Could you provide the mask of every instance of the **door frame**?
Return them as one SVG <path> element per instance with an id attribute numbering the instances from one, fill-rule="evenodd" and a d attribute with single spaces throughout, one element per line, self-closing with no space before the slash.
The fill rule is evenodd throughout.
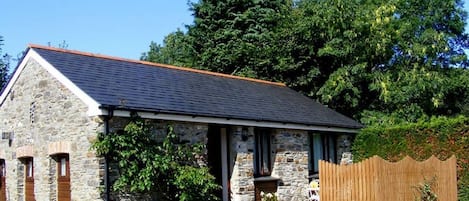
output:
<path id="1" fill-rule="evenodd" d="M 215 125 L 210 125 L 207 134 L 207 154 L 208 164 L 211 173 L 215 178 L 216 183 L 221 186 L 221 189 L 218 189 L 216 195 L 223 201 L 230 201 L 230 166 L 229 162 L 230 152 L 229 143 L 228 128 L 223 125 Z"/>
<path id="2" fill-rule="evenodd" d="M 35 196 L 34 191 L 35 187 L 34 176 L 34 158 L 32 157 L 27 157 L 23 159 L 24 161 L 24 197 L 25 201 L 34 200 L 35 200 Z"/>
<path id="3" fill-rule="evenodd" d="M 230 191 L 229 187 L 229 166 L 228 162 L 229 154 L 228 146 L 227 129 L 225 128 L 221 128 L 220 131 L 221 155 L 222 175 L 222 200 L 224 201 L 228 201 L 230 200 L 229 195 Z"/>
<path id="4" fill-rule="evenodd" d="M 58 154 L 55 156 L 57 165 L 56 168 L 57 168 L 56 172 L 57 192 L 57 200 L 71 200 L 71 193 L 70 162 L 70 155 L 68 154 Z M 68 194 L 65 198 L 60 196 L 64 194 Z M 67 188 L 65 188 L 61 185 L 65 185 L 62 183 L 67 183 L 65 184 Z"/>

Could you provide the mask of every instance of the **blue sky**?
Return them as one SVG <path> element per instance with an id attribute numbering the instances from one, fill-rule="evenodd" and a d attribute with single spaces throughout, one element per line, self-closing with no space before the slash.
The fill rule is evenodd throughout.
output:
<path id="1" fill-rule="evenodd" d="M 186 0 L 143 0 L 123 1 L 116 0 L 34 0 L 30 1 L 18 0 L 1 0 L 0 5 L 2 9 L 0 24 L 0 34 L 4 40 L 3 52 L 15 55 L 24 50 L 29 43 L 57 46 L 65 40 L 69 49 L 77 50 L 133 59 L 139 59 L 141 53 L 147 51 L 151 41 L 161 43 L 165 35 L 192 23 L 193 19 Z M 469 0 L 465 0 L 465 9 L 469 10 Z"/>
<path id="2" fill-rule="evenodd" d="M 3 52 L 15 55 L 24 50 L 29 43 L 57 46 L 64 40 L 70 49 L 134 59 L 139 59 L 142 52 L 147 51 L 151 41 L 161 43 L 164 36 L 180 28 L 184 28 L 184 24 L 191 24 L 193 19 L 186 0 L 135 0 L 131 1 L 107 0 L 35 0 L 31 1 L 15 0 L 1 0 L 0 6 L 2 10 L 0 22 L 0 34 L 4 40 Z"/>

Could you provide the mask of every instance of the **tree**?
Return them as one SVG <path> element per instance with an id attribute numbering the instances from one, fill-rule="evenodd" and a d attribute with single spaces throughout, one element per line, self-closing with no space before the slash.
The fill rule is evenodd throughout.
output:
<path id="1" fill-rule="evenodd" d="M 0 36 L 0 54 L 2 57 L 0 60 L 0 91 L 3 89 L 8 81 L 9 77 L 8 73 L 9 69 L 9 55 L 7 54 L 3 54 L 1 48 L 3 44 L 3 38 L 4 37 Z"/>
<path id="2" fill-rule="evenodd" d="M 282 35 L 288 36 L 283 44 L 289 44 L 285 49 L 292 57 L 282 73 L 290 86 L 348 115 L 360 119 L 365 116 L 370 115 L 369 111 L 378 112 L 388 109 L 384 114 L 390 115 L 403 108 L 402 114 L 412 113 L 417 116 L 449 114 L 449 111 L 443 111 L 441 107 L 450 103 L 441 98 L 449 91 L 444 84 L 453 78 L 448 77 L 454 69 L 442 70 L 456 66 L 463 66 L 468 59 L 462 50 L 467 48 L 467 36 L 464 32 L 466 14 L 462 9 L 461 1 L 432 0 L 428 1 L 406 1 L 402 0 L 386 1 L 377 1 L 360 0 L 352 1 L 330 0 L 304 0 L 299 2 L 291 21 L 294 25 Z M 397 115 L 401 120 L 416 120 L 402 115 Z M 410 89 L 406 93 L 400 93 L 403 85 Z M 438 104 L 427 104 L 430 102 L 441 102 Z M 427 78 L 420 76 L 428 74 Z"/>
<path id="3" fill-rule="evenodd" d="M 397 121 L 409 121 L 414 122 L 422 117 L 426 119 L 430 116 L 466 114 L 469 85 L 467 85 L 467 78 L 460 75 L 468 75 L 467 64 L 467 57 L 464 52 L 467 47 L 468 36 L 463 32 L 467 14 L 462 10 L 462 1 L 444 1 L 435 0 L 431 1 L 395 1 L 396 8 L 392 15 L 387 16 L 390 20 L 394 31 L 386 31 L 390 38 L 394 38 L 392 44 L 393 54 L 387 65 L 372 73 L 373 81 L 369 87 L 379 93 L 378 100 L 360 116 L 365 118 L 381 116 L 393 123 Z M 381 113 L 385 115 L 375 115 Z"/>
<path id="4" fill-rule="evenodd" d="M 162 142 L 157 140 L 157 136 L 152 135 L 150 123 L 135 115 L 134 114 L 122 133 L 112 133 L 108 135 L 100 134 L 98 140 L 93 144 L 93 148 L 99 156 L 109 156 L 113 162 L 117 163 L 119 170 L 119 176 L 113 185 L 114 190 L 123 192 L 134 193 L 149 193 L 156 194 L 159 199 L 166 200 L 197 201 L 195 200 L 217 200 L 214 193 L 219 187 L 215 182 L 215 178 L 209 173 L 208 168 L 200 165 L 195 156 L 201 155 L 202 145 L 198 144 L 193 145 L 181 143 L 177 135 L 171 126 L 168 127 L 167 133 Z"/>
<path id="5" fill-rule="evenodd" d="M 220 1 L 208 0 L 202 0 L 197 3 L 192 4 L 193 15 L 195 16 L 194 24 L 188 27 L 188 34 L 192 39 L 191 44 L 195 51 L 197 66 L 206 68 L 212 71 L 258 78 L 270 78 L 271 73 L 269 72 L 277 62 L 276 59 L 279 35 L 277 33 L 283 19 L 289 15 L 291 5 L 291 1 L 285 0 L 263 1 L 251 0 L 239 0 L 235 1 L 227 0 Z"/>
<path id="6" fill-rule="evenodd" d="M 187 66 L 219 72 L 284 82 L 290 87 L 342 113 L 368 123 L 376 122 L 413 121 L 435 115 L 449 115 L 462 114 L 467 111 L 468 87 L 455 82 L 465 83 L 465 79 L 454 72 L 466 74 L 468 61 L 465 51 L 469 46 L 468 36 L 464 31 L 467 15 L 462 8 L 463 2 L 459 0 L 354 0 L 348 1 L 338 0 L 256 1 L 258 0 L 218 1 L 201 0 L 192 4 L 194 24 L 188 26 L 188 33 L 179 33 L 177 42 L 156 48 L 157 55 L 166 56 L 171 59 L 162 60 L 172 63 L 181 62 Z M 167 52 L 180 53 L 184 49 L 184 58 Z M 170 34 L 168 39 L 175 36 Z"/>
<path id="7" fill-rule="evenodd" d="M 149 51 L 141 55 L 141 60 L 149 61 L 159 63 L 170 64 L 178 66 L 193 66 L 195 65 L 192 47 L 191 47 L 189 42 L 189 38 L 182 30 L 178 30 L 175 32 L 171 33 L 164 38 L 163 46 L 158 44 L 154 42 L 151 42 Z"/>
<path id="8" fill-rule="evenodd" d="M 271 75 L 268 69 L 273 69 L 277 59 L 278 45 L 278 36 L 276 31 L 280 24 L 290 11 L 291 2 L 287 0 L 264 1 L 250 0 L 240 0 L 236 1 L 226 0 L 217 1 L 209 0 L 203 0 L 190 4 L 194 17 L 194 24 L 187 26 L 188 32 L 184 33 L 179 30 L 165 37 L 165 45 L 162 47 L 155 44 L 151 45 L 150 51 L 141 58 L 146 60 L 186 66 L 230 74 L 269 79 Z"/>

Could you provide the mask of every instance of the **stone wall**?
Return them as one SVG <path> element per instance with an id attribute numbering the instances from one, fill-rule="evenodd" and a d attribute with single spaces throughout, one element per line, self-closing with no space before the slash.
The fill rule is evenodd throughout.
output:
<path id="1" fill-rule="evenodd" d="M 272 129 L 271 143 L 272 159 L 272 177 L 279 179 L 277 191 L 280 200 L 306 200 L 306 190 L 309 180 L 309 172 L 308 167 L 310 144 L 308 135 L 308 131 L 301 130 L 281 129 Z M 253 170 L 254 162 L 254 128 L 250 127 L 232 126 L 229 137 L 230 147 L 231 177 L 230 181 L 231 189 L 231 199 L 237 201 L 254 200 L 254 174 Z M 347 134 L 337 135 L 337 150 L 338 161 L 340 161 L 342 154 L 350 152 L 351 148 L 352 135 Z M 243 139 L 242 134 L 244 130 L 247 136 Z"/>
<path id="2" fill-rule="evenodd" d="M 1 140 L 0 145 L 2 152 L 1 158 L 5 159 L 7 172 L 6 177 L 8 200 L 23 200 L 24 165 L 18 159 L 16 155 L 16 148 L 24 146 L 33 146 L 35 182 L 35 192 L 36 200 L 56 200 L 56 186 L 56 163 L 49 154 L 48 145 L 53 142 L 66 141 L 72 142 L 70 153 L 70 161 L 72 200 L 100 200 L 99 183 L 99 163 L 93 152 L 89 150 L 91 140 L 95 139 L 97 132 L 103 130 L 101 120 L 86 116 L 87 106 L 51 75 L 34 60 L 30 59 L 4 102 L 0 107 L 0 132 L 12 132 L 14 136 L 12 141 L 6 140 Z"/>
<path id="3" fill-rule="evenodd" d="M 303 198 L 304 189 L 308 182 L 308 153 L 309 147 L 307 131 L 278 129 L 273 133 L 272 148 L 274 160 L 272 176 L 280 178 L 278 192 L 280 200 L 304 200 L 298 198 Z"/>
<path id="4" fill-rule="evenodd" d="M 254 157 L 254 144 L 255 140 L 254 135 L 254 130 L 252 127 L 246 128 L 239 126 L 233 126 L 230 130 L 229 136 L 230 148 L 230 156 L 231 168 L 232 172 L 230 176 L 231 194 L 231 199 L 234 201 L 254 200 L 254 171 L 253 169 L 254 165 L 253 161 Z M 245 139 L 242 138 L 243 128 L 247 135 Z"/>
<path id="5" fill-rule="evenodd" d="M 272 177 L 279 178 L 279 185 L 277 190 L 280 200 L 304 200 L 304 188 L 308 183 L 308 138 L 307 131 L 276 129 L 272 129 L 271 135 L 272 153 Z M 231 188 L 231 199 L 237 201 L 254 200 L 254 194 L 255 190 L 254 181 L 254 146 L 255 140 L 253 127 L 244 127 L 236 126 L 231 128 L 231 132 L 229 137 L 230 147 L 230 160 L 232 163 L 232 170 L 230 182 Z M 245 139 L 242 138 L 243 129 L 247 135 Z"/>
<path id="6" fill-rule="evenodd" d="M 353 135 L 349 134 L 342 134 L 337 137 L 337 143 L 336 141 L 337 147 L 337 154 L 338 160 L 337 160 L 339 164 L 343 164 L 341 163 L 348 164 L 354 162 L 350 160 L 354 159 L 353 158 L 351 154 L 351 147 L 353 139 Z M 344 154 L 348 156 L 350 158 L 344 159 L 342 158 Z"/>

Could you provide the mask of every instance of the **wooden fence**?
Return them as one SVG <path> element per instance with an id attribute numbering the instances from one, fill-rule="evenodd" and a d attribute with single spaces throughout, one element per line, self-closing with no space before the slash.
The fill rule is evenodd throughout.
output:
<path id="1" fill-rule="evenodd" d="M 413 201 L 419 194 L 417 188 L 418 184 L 423 184 L 425 180 L 430 181 L 434 178 L 433 191 L 438 196 L 438 200 L 447 201 L 457 201 L 457 195 L 456 157 L 453 156 L 445 161 L 441 161 L 433 156 L 425 161 L 419 162 L 409 157 L 395 163 L 388 162 L 377 156 L 375 156 L 358 163 L 347 165 L 338 165 L 322 161 L 319 164 L 320 192 L 320 201 L 327 201 L 392 201 L 400 200 L 405 201 Z"/>

